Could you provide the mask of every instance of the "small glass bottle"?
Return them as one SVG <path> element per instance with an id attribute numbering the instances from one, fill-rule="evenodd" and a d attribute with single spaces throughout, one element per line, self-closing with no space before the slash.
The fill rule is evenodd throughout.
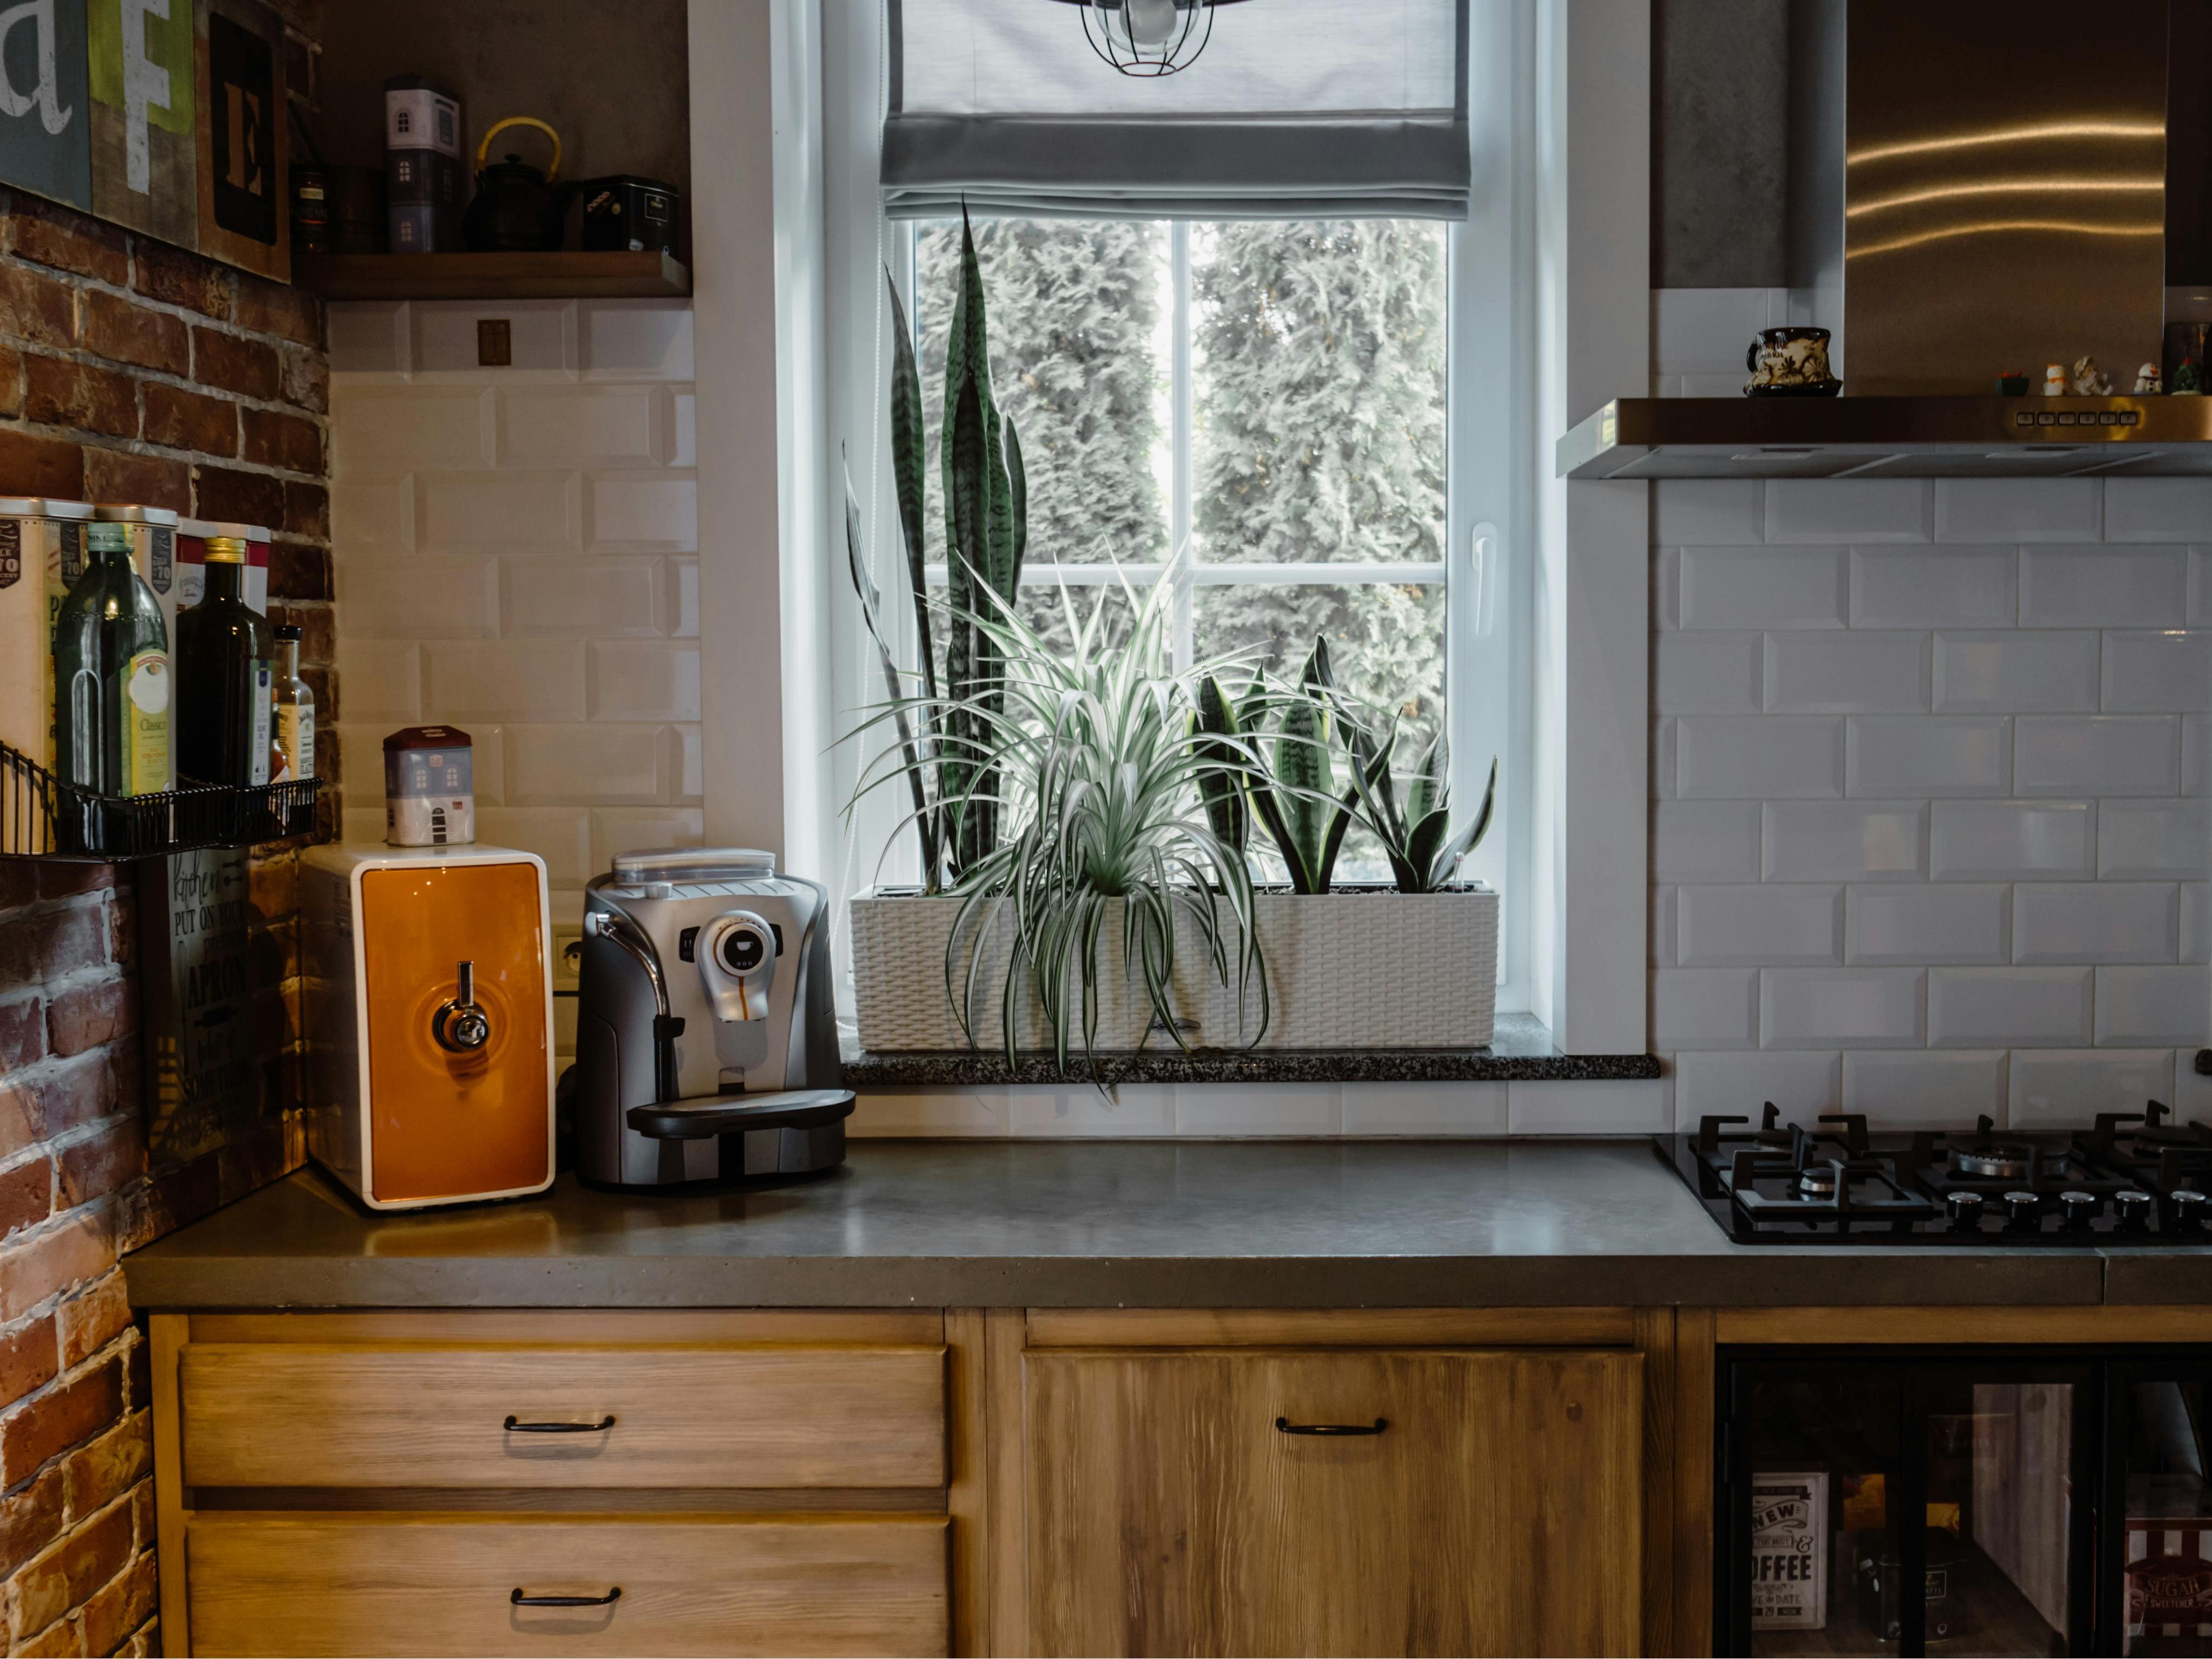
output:
<path id="1" fill-rule="evenodd" d="M 242 592 L 246 544 L 239 538 L 210 536 L 204 545 L 204 587 L 200 602 L 178 612 L 176 648 L 179 690 L 177 770 L 190 781 L 238 786 L 258 786 L 269 783 L 275 644 L 266 617 L 244 603 Z"/>
<path id="2" fill-rule="evenodd" d="M 171 679 L 168 641 L 155 595 L 133 567 L 130 528 L 122 524 L 95 524 L 89 528 L 89 563 L 62 601 L 53 628 L 57 770 L 64 781 L 106 796 L 134 796 L 165 790 L 171 786 Z"/>
<path id="3" fill-rule="evenodd" d="M 315 702 L 312 690 L 298 675 L 301 628 L 286 623 L 271 629 L 279 653 L 272 688 L 275 736 L 270 762 L 270 782 L 297 781 L 314 777 Z"/>

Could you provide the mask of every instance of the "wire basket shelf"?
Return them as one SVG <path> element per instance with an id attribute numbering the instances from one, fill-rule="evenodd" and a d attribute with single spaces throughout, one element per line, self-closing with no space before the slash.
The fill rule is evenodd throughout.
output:
<path id="1" fill-rule="evenodd" d="M 322 780 L 313 778 L 252 787 L 204 784 L 185 780 L 170 790 L 133 797 L 108 796 L 68 783 L 15 749 L 0 744 L 0 857 L 108 862 L 210 848 L 249 846 L 313 832 Z"/>

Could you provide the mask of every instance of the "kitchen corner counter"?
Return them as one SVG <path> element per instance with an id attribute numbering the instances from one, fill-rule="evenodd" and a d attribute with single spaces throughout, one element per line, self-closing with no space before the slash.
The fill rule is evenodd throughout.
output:
<path id="1" fill-rule="evenodd" d="M 1730 1243 L 1646 1141 L 1335 1142 L 971 1142 L 862 1140 L 840 1170 L 801 1182 L 658 1197 L 586 1190 L 566 1176 L 545 1198 L 426 1212 L 369 1215 L 316 1170 L 302 1170 L 125 1259 L 130 1298 L 138 1310 L 362 1308 L 992 1306 L 1146 1307 L 2077 1305 L 2212 1301 L 2212 1248 L 2198 1253 L 1956 1249 L 1742 1247 Z"/>

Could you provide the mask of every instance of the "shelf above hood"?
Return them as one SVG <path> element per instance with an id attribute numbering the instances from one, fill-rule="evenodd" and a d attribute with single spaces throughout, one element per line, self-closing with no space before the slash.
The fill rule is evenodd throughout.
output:
<path id="1" fill-rule="evenodd" d="M 2212 475 L 2212 397 L 1845 397 L 1808 398 L 1621 398 L 1602 406 L 1558 441 L 1558 476 L 1575 479 L 1832 477 L 2017 477 Z"/>

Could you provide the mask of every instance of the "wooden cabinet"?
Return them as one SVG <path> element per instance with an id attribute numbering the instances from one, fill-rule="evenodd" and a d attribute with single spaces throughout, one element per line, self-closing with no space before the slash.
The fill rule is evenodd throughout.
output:
<path id="1" fill-rule="evenodd" d="M 1122 1352 L 1076 1349 L 1024 1355 L 1030 1640 L 1048 1654 L 1594 1654 L 1635 1652 L 1640 1642 L 1642 1359 L 1633 1352 L 1207 1350 Z"/>

